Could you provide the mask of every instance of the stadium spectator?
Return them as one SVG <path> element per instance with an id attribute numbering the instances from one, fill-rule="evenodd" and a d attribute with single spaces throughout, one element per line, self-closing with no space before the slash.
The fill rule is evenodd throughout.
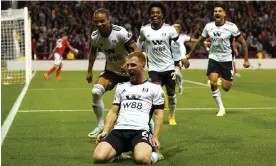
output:
<path id="1" fill-rule="evenodd" d="M 54 2 L 36 1 L 23 1 L 19 3 L 19 7 L 28 6 L 30 10 L 30 14 L 33 22 L 32 33 L 36 33 L 38 35 L 33 36 L 37 43 L 40 35 L 45 35 L 45 37 L 52 36 L 56 40 L 61 32 L 65 30 L 70 30 L 72 36 L 79 34 L 83 34 L 87 43 L 89 42 L 92 29 L 90 28 L 92 23 L 91 12 L 100 7 L 104 7 L 110 10 L 112 17 L 111 19 L 114 24 L 122 26 L 126 25 L 133 34 L 134 40 L 138 39 L 139 31 L 142 25 L 146 25 L 149 21 L 142 9 L 146 8 L 149 2 L 145 1 L 128 1 L 124 2 L 118 1 L 87 1 L 83 2 L 79 1 L 61 1 Z M 247 39 L 246 35 L 250 37 L 249 33 L 263 45 L 263 50 L 266 50 L 270 56 L 275 55 L 275 50 L 273 53 L 269 43 L 276 34 L 276 3 L 269 1 L 242 1 L 228 2 L 226 1 L 222 3 L 229 9 L 227 17 L 228 20 L 236 23 L 245 36 L 246 41 Z M 163 3 L 173 10 L 164 21 L 172 25 L 178 19 L 183 25 L 183 32 L 188 35 L 195 38 L 199 37 L 204 25 L 212 19 L 212 12 L 209 10 L 214 2 L 210 1 L 195 2 L 175 1 L 168 1 Z M 41 50 L 43 54 L 51 52 L 50 46 L 45 49 L 36 51 L 39 55 Z M 201 53 L 195 55 L 195 58 L 207 58 L 202 54 L 206 54 L 203 48 Z M 264 42 L 265 39 L 259 37 L 264 31 L 267 34 L 268 42 Z M 257 54 L 249 48 L 251 58 Z M 84 55 L 76 58 L 81 58 L 88 57 Z"/>

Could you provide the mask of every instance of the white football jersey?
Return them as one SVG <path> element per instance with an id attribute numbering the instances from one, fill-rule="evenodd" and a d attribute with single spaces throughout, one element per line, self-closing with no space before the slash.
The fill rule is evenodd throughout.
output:
<path id="1" fill-rule="evenodd" d="M 140 33 L 139 40 L 144 41 L 145 41 L 147 57 L 148 57 L 148 70 L 151 71 L 163 72 L 164 71 L 174 70 L 174 62 L 172 57 L 171 48 L 170 42 L 174 39 L 178 37 L 178 33 L 176 32 L 175 28 L 167 24 L 163 24 L 161 28 L 159 29 L 153 29 L 150 23 L 148 25 L 141 27 Z"/>
<path id="2" fill-rule="evenodd" d="M 106 57 L 106 64 L 105 69 L 106 69 L 120 75 L 124 75 L 121 70 L 122 65 L 126 62 L 126 57 L 128 56 L 128 52 L 126 49 L 126 44 L 131 40 L 132 36 L 132 35 L 127 32 L 125 28 L 116 25 L 112 25 L 112 29 L 111 34 L 107 37 L 102 37 L 99 32 L 98 30 L 94 31 L 91 36 L 91 40 L 92 46 L 100 48 L 104 53 Z"/>
<path id="3" fill-rule="evenodd" d="M 233 38 L 238 36 L 241 34 L 239 30 L 235 24 L 231 22 L 227 21 L 226 21 L 224 25 L 220 26 L 216 26 L 214 22 L 207 23 L 201 35 L 206 38 L 210 36 L 211 42 L 211 44 L 209 52 L 209 58 L 220 62 L 231 61 L 233 60 L 233 56 L 232 45 Z"/>
<path id="4" fill-rule="evenodd" d="M 145 130 L 149 131 L 149 123 L 151 119 L 154 109 L 164 109 L 164 94 L 160 85 L 155 84 L 148 81 L 146 81 L 143 83 L 138 85 L 134 85 L 129 82 L 122 83 L 117 86 L 116 90 L 113 104 L 119 105 L 120 107 L 118 118 L 116 123 L 113 129 L 126 129 L 141 130 Z"/>
<path id="5" fill-rule="evenodd" d="M 184 45 L 184 43 L 190 41 L 191 37 L 184 34 L 180 34 L 178 40 L 175 42 L 176 41 L 172 41 L 171 46 L 171 47 L 173 58 L 174 61 L 178 61 L 184 58 L 186 54 L 186 49 Z M 177 43 L 176 42 L 179 42 L 179 44 Z"/>

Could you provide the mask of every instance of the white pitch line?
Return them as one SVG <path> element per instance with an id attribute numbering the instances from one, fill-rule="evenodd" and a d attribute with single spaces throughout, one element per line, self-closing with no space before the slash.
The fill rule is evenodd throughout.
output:
<path id="1" fill-rule="evenodd" d="M 20 105 L 28 89 L 30 82 L 29 84 L 25 84 L 24 88 L 23 89 L 17 99 L 11 110 L 8 115 L 4 123 L 1 128 L 1 147 L 2 145 L 4 140 L 15 117 L 18 111 Z M 32 79 L 36 73 L 35 71 L 31 77 L 31 81 Z"/>
<path id="2" fill-rule="evenodd" d="M 32 91 L 52 91 L 55 90 L 53 91 L 60 90 L 92 90 L 92 88 L 31 88 L 27 90 Z"/>
<path id="3" fill-rule="evenodd" d="M 73 110 L 19 110 L 18 112 L 26 113 L 49 112 L 91 112 L 93 111 L 92 108 L 90 109 Z M 258 107 L 252 108 L 254 107 L 250 108 L 240 107 L 242 108 L 224 108 L 227 110 L 276 110 L 276 107 L 262 107 L 256 108 Z M 207 110 L 216 110 L 219 108 L 176 108 L 176 110 L 183 111 L 190 111 Z M 109 111 L 109 109 L 104 109 L 104 111 Z M 169 109 L 164 109 L 167 110 Z"/>
<path id="4" fill-rule="evenodd" d="M 192 83 L 193 84 L 200 85 L 204 86 L 209 87 L 209 86 L 210 85 L 199 82 L 188 80 L 182 80 L 185 82 Z"/>

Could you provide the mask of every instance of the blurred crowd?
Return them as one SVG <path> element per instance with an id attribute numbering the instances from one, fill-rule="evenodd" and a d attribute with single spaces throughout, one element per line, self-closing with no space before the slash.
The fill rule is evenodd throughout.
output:
<path id="1" fill-rule="evenodd" d="M 80 59 L 87 59 L 90 36 L 93 29 L 92 17 L 95 10 L 101 7 L 107 8 L 111 14 L 112 23 L 125 27 L 137 40 L 141 26 L 150 22 L 147 12 L 147 6 L 150 1 L 129 1 L 125 2 L 121 1 L 57 1 L 27 1 L 24 5 L 29 7 L 30 13 L 32 20 L 32 41 L 33 51 L 39 59 L 45 59 L 53 49 L 57 40 L 62 32 L 66 31 L 70 34 L 69 39 L 72 46 L 80 50 L 81 53 L 75 58 Z M 247 42 L 249 50 L 249 57 L 254 58 L 257 54 L 261 52 L 263 58 L 276 58 L 276 2 L 270 1 L 235 1 L 229 2 L 222 2 L 226 5 L 227 11 L 227 19 L 235 23 L 239 28 Z M 169 14 L 165 22 L 171 24 L 177 22 L 182 24 L 184 33 L 196 38 L 199 37 L 206 23 L 212 20 L 213 14 L 213 9 L 212 4 L 215 2 L 203 1 L 199 2 L 191 1 L 167 1 L 163 2 L 168 6 Z M 200 52 L 194 56 L 198 58 L 208 58 L 203 46 Z"/>

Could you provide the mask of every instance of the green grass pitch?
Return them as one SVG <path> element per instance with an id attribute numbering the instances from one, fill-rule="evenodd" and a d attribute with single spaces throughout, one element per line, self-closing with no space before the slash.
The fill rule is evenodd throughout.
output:
<path id="1" fill-rule="evenodd" d="M 223 100 L 227 113 L 226 117 L 216 117 L 217 106 L 212 98 L 210 89 L 206 86 L 192 83 L 184 82 L 184 91 L 182 95 L 177 95 L 177 105 L 176 118 L 177 126 L 168 126 L 168 110 L 165 110 L 164 126 L 161 135 L 161 152 L 165 155 L 165 160 L 158 162 L 155 166 L 227 166 L 231 165 L 252 166 L 269 166 L 276 165 L 275 155 L 276 151 L 276 70 L 240 70 L 241 77 L 235 77 L 233 86 L 230 92 L 221 91 Z M 47 82 L 43 80 L 43 72 L 37 72 L 31 84 L 2 146 L 1 165 L 10 166 L 20 165 L 29 166 L 51 165 L 56 166 L 92 166 L 92 155 L 95 148 L 95 141 L 88 138 L 87 134 L 95 127 L 96 121 L 94 114 L 91 108 L 91 91 L 94 84 L 88 84 L 85 79 L 86 71 L 61 72 L 62 81 L 55 81 L 53 73 Z M 2 124 L 22 88 L 22 85 L 10 86 L 2 86 L 1 115 Z M 183 72 L 184 79 L 205 84 L 207 82 L 204 70 L 187 70 Z M 114 91 L 110 91 L 103 95 L 106 111 L 112 106 Z M 116 163 L 104 164 L 117 166 L 122 165 L 135 165 L 131 160 Z M 95 80 L 100 72 L 95 72 L 94 76 Z"/>

